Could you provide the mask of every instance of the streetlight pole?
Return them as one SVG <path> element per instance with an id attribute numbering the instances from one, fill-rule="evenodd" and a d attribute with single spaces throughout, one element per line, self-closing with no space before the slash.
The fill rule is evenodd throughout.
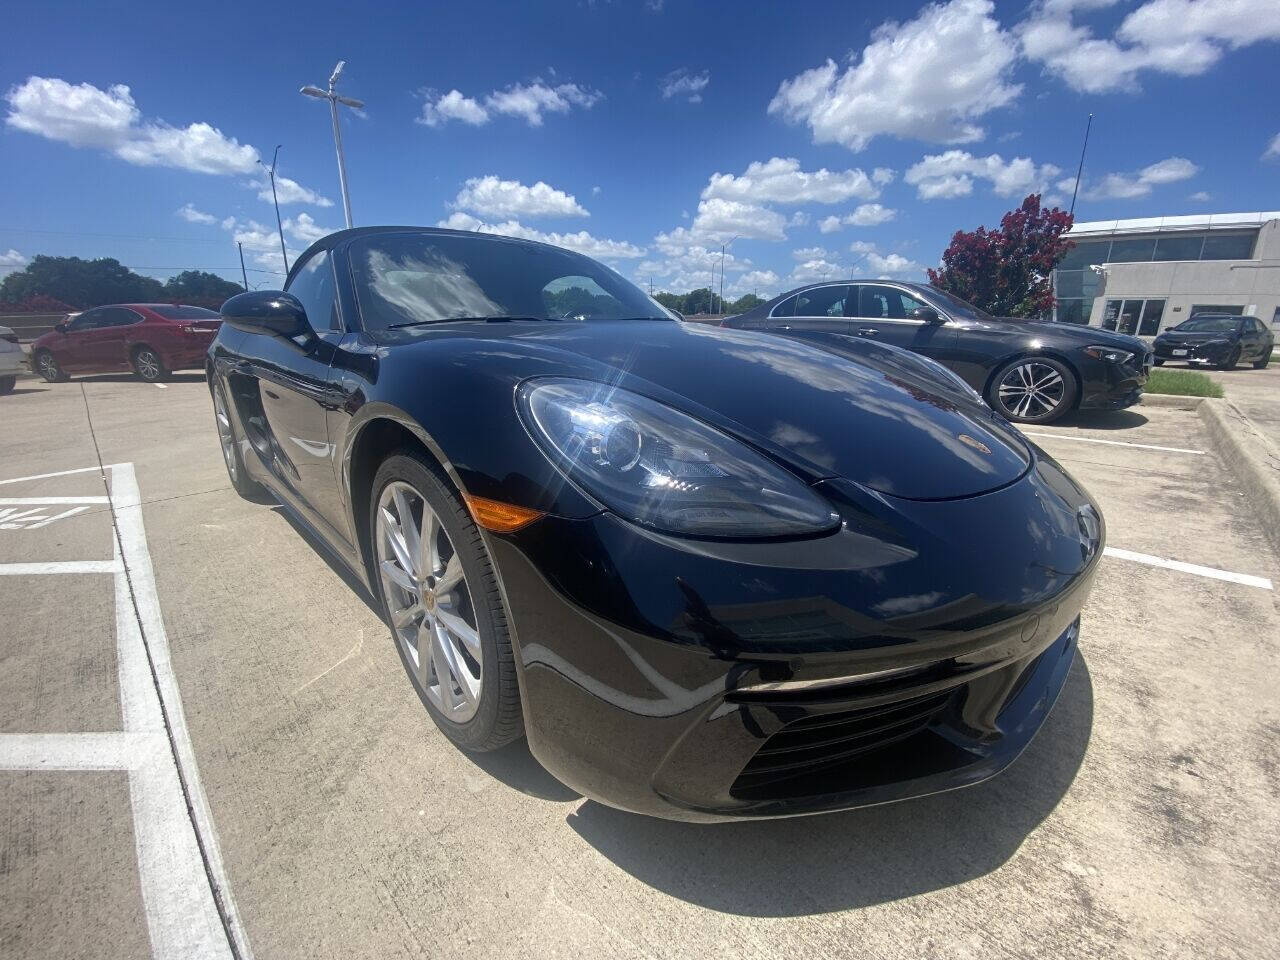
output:
<path id="1" fill-rule="evenodd" d="M 242 269 L 242 274 L 244 290 L 248 292 L 249 288 L 247 280 L 247 273 L 244 262 L 242 242 L 237 241 L 237 245 Z"/>
<path id="2" fill-rule="evenodd" d="M 723 296 L 725 273 L 724 274 L 725 260 L 725 254 L 727 247 L 731 246 L 733 242 L 740 238 L 740 235 L 736 235 L 731 240 L 726 243 L 722 243 L 722 251 L 720 265 L 720 304 L 722 312 L 724 308 L 724 294 Z"/>
<path id="3" fill-rule="evenodd" d="M 269 175 L 276 215 L 285 273 L 287 276 L 289 269 L 286 248 L 279 208 L 275 182 L 275 173 L 278 154 L 281 145 L 277 145 L 273 154 L 272 164 L 268 167 L 261 160 L 257 161 L 267 170 Z"/>
<path id="4" fill-rule="evenodd" d="M 1082 150 L 1076 178 L 1070 207 L 1069 214 L 1073 216 L 1074 212 L 1074 208 L 1080 183 L 1087 145 L 1093 117 L 1093 113 L 1089 113 L 1086 130 L 1082 146 Z"/>
<path id="5" fill-rule="evenodd" d="M 362 109 L 365 103 L 355 99 L 339 96 L 334 89 L 345 66 L 345 60 L 339 60 L 329 80 L 327 91 L 311 85 L 303 86 L 299 91 L 304 95 L 319 99 L 329 100 L 331 114 L 346 227 L 350 229 L 353 225 L 343 147 L 337 105 L 341 103 L 355 109 Z"/>

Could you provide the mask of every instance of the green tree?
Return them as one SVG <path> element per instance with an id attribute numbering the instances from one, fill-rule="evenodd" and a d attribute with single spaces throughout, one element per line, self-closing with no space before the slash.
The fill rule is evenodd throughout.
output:
<path id="1" fill-rule="evenodd" d="M 195 270 L 188 270 L 180 273 L 169 279 L 163 286 L 163 299 L 197 306 L 201 306 L 216 310 L 229 298 L 241 292 L 241 286 L 212 273 Z"/>
<path id="2" fill-rule="evenodd" d="M 50 297 L 76 308 L 81 309 L 112 303 L 154 301 L 163 299 L 163 285 L 156 279 L 135 274 L 113 258 L 86 260 L 76 257 L 57 257 L 37 254 L 23 270 L 10 273 L 0 283 L 0 303 L 14 304 L 36 296 Z"/>
<path id="3" fill-rule="evenodd" d="M 727 310 L 729 313 L 736 314 L 742 313 L 747 311 L 766 302 L 765 300 L 754 294 L 749 293 L 728 305 Z"/>
<path id="4" fill-rule="evenodd" d="M 975 232 L 957 231 L 942 257 L 942 270 L 927 270 L 930 283 L 950 292 L 997 316 L 1041 317 L 1052 310 L 1054 301 L 1050 277 L 1053 266 L 1075 245 L 1063 237 L 1074 221 L 1070 214 L 1057 208 L 1042 209 L 1038 193 L 1026 197 L 1019 208 L 1005 214 L 998 229 L 989 230 L 980 226 Z"/>

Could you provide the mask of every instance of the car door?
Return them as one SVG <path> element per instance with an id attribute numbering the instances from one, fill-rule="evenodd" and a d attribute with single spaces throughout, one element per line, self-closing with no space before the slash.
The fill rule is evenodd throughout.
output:
<path id="1" fill-rule="evenodd" d="M 1261 324 L 1255 318 L 1246 318 L 1243 325 L 1242 341 L 1245 346 L 1242 353 L 1246 358 L 1255 359 L 1261 359 L 1265 340 Z"/>
<path id="2" fill-rule="evenodd" d="M 303 304 L 311 331 L 294 338 L 248 332 L 238 347 L 239 360 L 230 372 L 240 420 L 253 449 L 274 480 L 278 492 L 311 523 L 325 527 L 326 534 L 348 540 L 334 500 L 336 494 L 331 442 L 328 433 L 328 414 L 337 404 L 329 376 L 335 349 L 344 334 L 330 253 L 321 249 L 297 268 L 286 290 Z"/>
<path id="3" fill-rule="evenodd" d="M 88 363 L 89 335 L 101 319 L 105 308 L 94 308 L 85 311 L 67 322 L 65 330 L 57 342 L 51 348 L 59 364 L 67 371 L 79 371 L 85 369 Z"/>
<path id="4" fill-rule="evenodd" d="M 130 308 L 118 306 L 100 307 L 91 329 L 87 329 L 81 336 L 80 343 L 83 369 L 101 372 L 112 372 L 129 367 L 129 360 L 126 344 L 128 328 L 142 321 L 142 316 Z"/>
<path id="5" fill-rule="evenodd" d="M 837 283 L 803 290 L 777 305 L 770 314 L 769 329 L 781 331 L 838 333 L 847 335 L 853 332 L 851 323 L 847 318 L 847 312 L 856 296 L 856 287 L 846 283 L 841 285 Z"/>
<path id="6" fill-rule="evenodd" d="M 931 323 L 913 317 L 913 311 L 921 307 L 937 308 L 903 288 L 890 284 L 861 284 L 859 292 L 857 310 L 852 324 L 854 333 L 858 336 L 904 348 L 943 362 L 956 335 L 956 330 L 945 323 Z"/>

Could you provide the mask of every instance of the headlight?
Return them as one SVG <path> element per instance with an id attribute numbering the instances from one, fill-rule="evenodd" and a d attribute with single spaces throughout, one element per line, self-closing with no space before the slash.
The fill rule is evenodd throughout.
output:
<path id="1" fill-rule="evenodd" d="M 1134 353 L 1115 348 L 1100 346 L 1090 346 L 1085 348 L 1085 353 L 1097 359 L 1120 364 L 1127 363 L 1135 357 Z"/>
<path id="2" fill-rule="evenodd" d="M 592 381 L 559 379 L 528 382 L 518 396 L 533 436 L 564 472 L 613 512 L 639 525 L 680 535 L 734 538 L 778 537 L 811 534 L 836 527 L 840 517 L 802 482 L 752 449 L 712 427 L 662 403 L 616 387 Z"/>

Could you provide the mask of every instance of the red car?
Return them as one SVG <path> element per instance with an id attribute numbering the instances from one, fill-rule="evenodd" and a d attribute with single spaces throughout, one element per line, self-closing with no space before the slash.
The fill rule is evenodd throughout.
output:
<path id="1" fill-rule="evenodd" d="M 69 373 L 107 373 L 130 369 L 143 381 L 156 382 L 178 368 L 203 368 L 205 355 L 222 322 L 218 313 L 196 306 L 168 304 L 120 304 L 96 307 L 85 311 L 34 341 L 31 352 L 32 368 L 50 382 L 66 380 Z"/>

